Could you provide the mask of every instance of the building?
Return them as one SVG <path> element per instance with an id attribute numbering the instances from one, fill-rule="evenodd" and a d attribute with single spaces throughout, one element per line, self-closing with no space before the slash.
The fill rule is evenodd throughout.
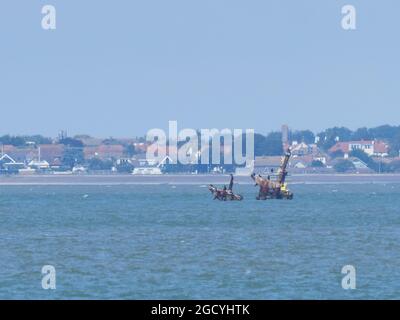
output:
<path id="1" fill-rule="evenodd" d="M 235 170 L 235 175 L 238 176 L 249 176 L 254 172 L 255 160 L 250 160 L 252 161 L 246 162 L 246 167 L 237 167 Z"/>
<path id="2" fill-rule="evenodd" d="M 65 146 L 61 144 L 43 144 L 45 145 L 41 145 L 38 147 L 40 151 L 40 156 L 41 160 L 45 160 L 50 163 L 52 163 L 58 160 L 63 158 L 65 150 Z"/>
<path id="3" fill-rule="evenodd" d="M 50 168 L 50 167 L 49 163 L 45 160 L 33 160 L 29 162 L 28 166 L 33 169 L 41 170 L 45 170 Z"/>
<path id="4" fill-rule="evenodd" d="M 58 144 L 45 144 L 37 147 L 35 146 L 28 146 L 18 147 L 10 145 L 4 145 L 3 148 L 4 152 L 6 153 L 17 162 L 25 162 L 25 161 L 29 162 L 33 160 L 38 159 L 45 160 L 50 163 L 53 163 L 55 159 L 62 159 L 65 149 L 64 145 Z"/>
<path id="5" fill-rule="evenodd" d="M 15 163 L 16 163 L 16 161 L 8 155 L 7 154 L 3 154 L 2 156 L 1 154 L 0 160 L 0 164 Z"/>
<path id="6" fill-rule="evenodd" d="M 5 174 L 12 173 L 16 173 L 21 169 L 25 168 L 25 164 L 21 162 L 17 162 L 7 154 L 2 154 L 0 158 L 0 173 L 7 173 Z"/>
<path id="7" fill-rule="evenodd" d="M 134 168 L 133 172 L 131 173 L 134 175 L 161 175 L 162 173 L 161 169 L 158 167 L 140 167 L 138 168 Z"/>
<path id="8" fill-rule="evenodd" d="M 354 150 L 360 150 L 364 151 L 367 155 L 372 156 L 379 156 L 383 157 L 388 155 L 389 147 L 385 142 L 377 140 L 361 140 L 363 141 L 358 141 L 338 142 L 328 150 L 330 153 L 334 153 L 340 151 L 347 155 Z"/>
<path id="9" fill-rule="evenodd" d="M 276 172 L 280 167 L 281 165 L 282 157 L 280 156 L 264 156 L 260 157 L 255 157 L 254 166 L 254 173 L 259 174 L 268 174 L 272 172 Z"/>
<path id="10" fill-rule="evenodd" d="M 109 145 L 101 144 L 103 145 L 95 146 L 86 146 L 83 150 L 85 159 L 90 159 L 96 157 L 97 157 L 104 160 L 105 159 L 112 159 L 112 158 L 116 159 L 123 158 L 125 153 L 125 150 L 123 145 Z"/>
<path id="11" fill-rule="evenodd" d="M 311 145 L 307 145 L 305 142 L 297 143 L 294 142 L 291 147 L 291 152 L 293 156 L 301 156 L 311 154 L 313 153 L 313 146 Z"/>

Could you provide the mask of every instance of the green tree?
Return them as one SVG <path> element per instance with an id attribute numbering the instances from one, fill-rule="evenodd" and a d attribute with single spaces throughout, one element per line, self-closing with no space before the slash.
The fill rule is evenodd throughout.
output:
<path id="1" fill-rule="evenodd" d="M 117 171 L 121 173 L 130 173 L 134 170 L 134 166 L 131 163 L 127 162 L 123 162 L 116 166 Z"/>
<path id="2" fill-rule="evenodd" d="M 84 146 L 81 140 L 76 139 L 67 137 L 67 138 L 62 139 L 58 142 L 68 147 L 79 148 L 83 148 Z"/>
<path id="3" fill-rule="evenodd" d="M 398 133 L 389 139 L 389 155 L 393 157 L 398 157 L 400 153 L 400 133 Z"/>
<path id="4" fill-rule="evenodd" d="M 265 136 L 256 133 L 254 136 L 254 152 L 255 156 L 269 156 L 282 155 L 283 153 L 282 140 L 282 136 L 280 132 L 272 132 Z"/>
<path id="5" fill-rule="evenodd" d="M 359 140 L 369 140 L 373 139 L 373 136 L 369 129 L 365 127 L 364 127 L 356 130 L 352 135 L 352 140 L 358 141 Z"/>
<path id="6" fill-rule="evenodd" d="M 352 132 L 350 129 L 343 127 L 333 127 L 335 128 L 330 128 L 318 134 L 320 138 L 318 145 L 320 147 L 326 151 L 334 145 L 337 143 L 336 138 L 339 138 L 339 141 L 350 141 L 352 137 Z"/>
<path id="7" fill-rule="evenodd" d="M 380 165 L 380 164 L 376 162 L 370 157 L 364 151 L 359 149 L 354 149 L 356 150 L 352 150 L 349 155 L 353 157 L 355 157 L 359 159 L 367 165 L 368 167 L 369 168 L 377 172 L 380 170 L 381 170 Z"/>
<path id="8" fill-rule="evenodd" d="M 90 158 L 88 162 L 88 166 L 89 170 L 109 170 L 112 168 L 113 164 L 114 163 L 110 160 L 102 160 L 98 158 Z"/>
<path id="9" fill-rule="evenodd" d="M 36 144 L 50 144 L 52 143 L 52 139 L 39 135 L 25 136 L 15 136 L 5 135 L 1 137 L 0 138 L 0 144 L 8 145 L 12 145 L 17 147 L 26 145 L 27 142 L 33 142 Z"/>
<path id="10" fill-rule="evenodd" d="M 315 167 L 317 168 L 324 167 L 324 164 L 319 160 L 313 160 L 311 164 L 311 167 Z"/>
<path id="11" fill-rule="evenodd" d="M 356 170 L 354 165 L 351 161 L 347 160 L 339 160 L 334 166 L 334 170 L 341 173 L 352 171 Z"/>
<path id="12" fill-rule="evenodd" d="M 63 154 L 62 162 L 63 166 L 65 166 L 69 168 L 73 168 L 75 165 L 82 164 L 84 163 L 84 159 L 83 144 L 81 140 L 70 138 L 65 138 L 61 140 L 60 139 L 59 143 L 65 145 L 64 156 Z"/>
<path id="13" fill-rule="evenodd" d="M 66 147 L 64 151 L 63 157 L 61 161 L 63 166 L 70 168 L 72 168 L 76 165 L 85 163 L 84 162 L 84 157 L 82 148 Z"/>
<path id="14" fill-rule="evenodd" d="M 389 140 L 400 133 L 400 126 L 399 126 L 382 125 L 374 128 L 368 129 L 371 134 L 371 139 L 380 139 Z"/>
<path id="15" fill-rule="evenodd" d="M 309 130 L 301 130 L 299 131 L 295 131 L 291 132 L 290 136 L 292 141 L 294 141 L 303 142 L 307 144 L 311 144 L 315 142 L 315 136 L 313 132 Z"/>
<path id="16" fill-rule="evenodd" d="M 129 144 L 124 147 L 124 153 L 129 157 L 133 157 L 136 153 L 135 146 L 133 144 Z"/>
<path id="17" fill-rule="evenodd" d="M 335 159 L 336 158 L 343 158 L 344 156 L 344 155 L 343 151 L 339 150 L 335 151 L 331 153 L 330 154 L 331 157 Z"/>
<path id="18" fill-rule="evenodd" d="M 395 160 L 389 163 L 387 171 L 390 172 L 400 172 L 400 160 Z"/>

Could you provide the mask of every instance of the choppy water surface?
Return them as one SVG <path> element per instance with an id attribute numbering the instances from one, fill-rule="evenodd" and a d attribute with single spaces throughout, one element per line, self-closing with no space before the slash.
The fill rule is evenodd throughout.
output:
<path id="1" fill-rule="evenodd" d="M 296 197 L 291 201 L 255 201 L 257 189 L 249 185 L 238 186 L 236 190 L 244 195 L 245 200 L 241 202 L 213 202 L 207 189 L 199 185 L 114 186 L 0 186 L 0 298 L 47 299 L 91 299 L 95 298 L 150 299 L 268 299 L 319 298 L 323 299 L 400 298 L 400 184 L 368 184 L 322 185 L 292 185 Z M 357 273 L 357 290 L 346 290 L 341 287 L 342 267 L 348 264 L 355 265 Z M 41 286 L 41 267 L 49 264 L 56 268 L 57 290 L 43 290 Z"/>

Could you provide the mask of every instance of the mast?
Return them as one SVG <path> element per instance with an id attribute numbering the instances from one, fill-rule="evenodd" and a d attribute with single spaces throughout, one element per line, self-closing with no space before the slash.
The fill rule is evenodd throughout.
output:
<path id="1" fill-rule="evenodd" d="M 287 149 L 287 150 L 281 164 L 281 166 L 279 170 L 279 173 L 277 181 L 281 186 L 285 181 L 285 180 L 287 173 L 286 169 L 288 164 L 291 153 L 290 149 Z"/>

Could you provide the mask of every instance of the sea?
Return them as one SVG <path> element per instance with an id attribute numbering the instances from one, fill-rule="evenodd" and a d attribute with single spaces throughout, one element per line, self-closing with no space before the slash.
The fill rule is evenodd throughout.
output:
<path id="1" fill-rule="evenodd" d="M 234 191 L 243 195 L 244 201 L 224 202 L 213 200 L 205 184 L 164 184 L 148 185 L 0 185 L 0 299 L 400 299 L 400 183 L 334 183 L 292 184 L 295 199 L 256 201 L 257 189 L 254 185 L 236 185 Z M 53 266 L 53 288 L 42 285 L 46 276 L 43 266 Z M 355 289 L 342 286 L 347 275 L 345 266 L 352 266 Z"/>

